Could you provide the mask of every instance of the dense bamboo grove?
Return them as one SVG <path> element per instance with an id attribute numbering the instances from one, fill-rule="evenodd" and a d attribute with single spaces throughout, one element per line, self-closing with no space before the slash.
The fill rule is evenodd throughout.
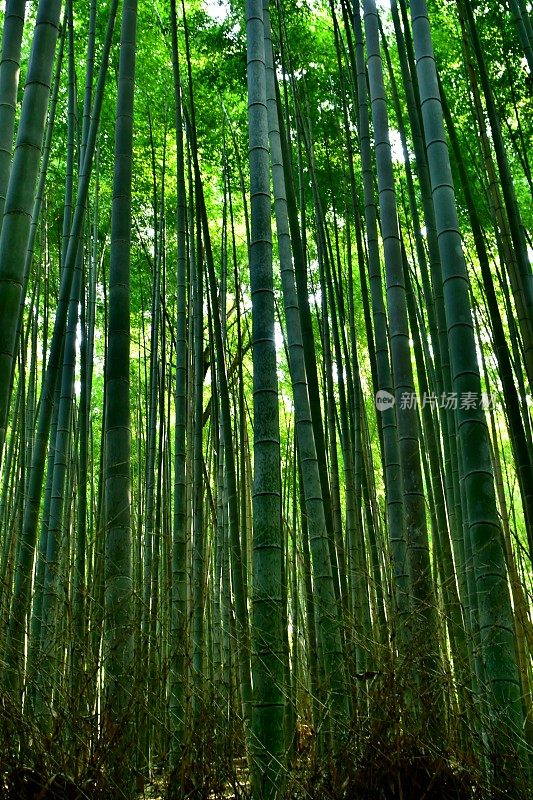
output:
<path id="1" fill-rule="evenodd" d="M 233 2 L 106 0 L 4 0 L 0 79 L 0 796 L 8 798 L 136 798 L 151 784 L 152 797 L 182 798 L 527 799 L 533 791 L 533 402 L 533 284 L 532 273 L 533 31 L 528 0 L 404 0 Z"/>

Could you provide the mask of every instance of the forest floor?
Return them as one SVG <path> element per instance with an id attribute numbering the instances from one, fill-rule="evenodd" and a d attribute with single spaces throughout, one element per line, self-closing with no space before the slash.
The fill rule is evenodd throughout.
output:
<path id="1" fill-rule="evenodd" d="M 475 770 L 469 771 L 465 766 L 453 765 L 445 760 L 428 757 L 410 758 L 380 759 L 360 767 L 338 783 L 319 769 L 311 769 L 309 764 L 301 764 L 289 774 L 284 800 L 489 800 L 492 794 L 484 792 L 477 784 Z M 251 800 L 251 789 L 245 765 L 239 764 L 233 781 L 224 788 L 211 791 L 193 790 L 185 795 L 189 800 Z M 162 777 L 154 780 L 137 796 L 137 800 L 166 800 L 172 796 L 166 779 Z"/>

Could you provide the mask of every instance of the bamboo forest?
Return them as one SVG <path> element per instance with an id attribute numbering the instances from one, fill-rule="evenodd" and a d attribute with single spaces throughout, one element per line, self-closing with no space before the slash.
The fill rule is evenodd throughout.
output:
<path id="1" fill-rule="evenodd" d="M 530 800 L 533 796 L 533 20 L 531 0 L 2 0 L 0 9 L 0 800 Z"/>

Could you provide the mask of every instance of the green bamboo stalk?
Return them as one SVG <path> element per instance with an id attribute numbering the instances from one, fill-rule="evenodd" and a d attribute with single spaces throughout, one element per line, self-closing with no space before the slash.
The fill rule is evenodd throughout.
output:
<path id="1" fill-rule="evenodd" d="M 488 434 L 482 409 L 458 408 L 456 416 L 461 455 L 463 483 L 468 517 L 468 536 L 472 546 L 482 646 L 489 689 L 488 704 L 505 731 L 504 737 L 491 730 L 491 750 L 498 763 L 497 783 L 504 781 L 511 795 L 518 796 L 516 762 L 521 740 L 522 711 L 514 645 L 512 615 L 503 553 L 501 544 L 488 446 Z M 454 391 L 460 396 L 465 391 L 481 397 L 481 389 L 469 303 L 468 284 L 455 203 L 455 199 L 445 135 L 428 14 L 425 0 L 413 0 L 410 8 L 425 135 L 443 273 L 443 286 Z"/>
<path id="2" fill-rule="evenodd" d="M 254 800 L 272 800 L 282 795 L 285 767 L 284 715 L 285 711 L 282 623 L 282 550 L 278 397 L 274 332 L 274 309 L 270 207 L 270 180 L 266 91 L 264 32 L 262 0 L 246 0 L 247 41 L 248 112 L 251 220 L 250 271 L 252 315 L 254 406 L 253 567 L 252 644 L 253 705 L 252 716 L 252 780 Z"/>
<path id="3" fill-rule="evenodd" d="M 35 28 L 13 160 L 5 202 L 2 229 L 0 235 L 0 462 L 2 457 L 9 409 L 12 365 L 17 346 L 16 336 L 23 284 L 25 260 L 32 216 L 32 210 L 37 182 L 42 143 L 45 127 L 56 41 L 58 37 L 61 0 L 39 0 Z M 15 30 L 12 44 L 16 48 L 17 34 Z M 10 22 L 17 24 L 14 16 Z M 4 38 L 3 47 L 8 46 Z M 9 135 L 9 122 L 6 127 Z M 15 53 L 15 65 L 18 60 Z"/>
<path id="4" fill-rule="evenodd" d="M 335 595 L 328 545 L 329 538 L 322 496 L 307 384 L 300 317 L 294 272 L 288 219 L 283 158 L 279 128 L 275 86 L 275 77 L 268 2 L 263 1 L 263 14 L 265 37 L 266 89 L 270 150 L 272 167 L 274 202 L 285 314 L 290 369 L 295 410 L 295 431 L 303 482 L 310 543 L 313 559 L 316 594 L 315 599 L 319 654 L 322 660 L 326 684 L 324 690 L 327 706 L 331 711 L 334 722 L 342 730 L 349 713 L 345 680 L 340 622 Z"/>
<path id="5" fill-rule="evenodd" d="M 7 685 L 18 687 L 22 678 L 22 660 L 24 641 L 24 621 L 27 614 L 33 561 L 39 514 L 46 453 L 52 413 L 54 392 L 61 363 L 65 327 L 75 264 L 78 256 L 79 239 L 81 234 L 102 102 L 118 0 L 113 0 L 110 11 L 88 138 L 84 164 L 79 177 L 77 197 L 68 246 L 61 278 L 58 302 L 50 351 L 43 378 L 37 428 L 25 504 L 23 526 L 15 580 L 13 613 L 10 620 L 6 649 L 6 662 L 4 675 Z"/>
<path id="6" fill-rule="evenodd" d="M 109 760 L 112 779 L 119 796 L 130 798 L 133 793 L 130 750 L 135 740 L 130 720 L 132 691 L 131 674 L 133 654 L 132 607 L 132 547 L 130 505 L 130 452 L 131 444 L 130 411 L 130 265 L 133 126 L 136 41 L 137 27 L 137 0 L 124 0 L 122 20 L 116 116 L 109 286 L 109 309 L 106 374 L 105 481 L 105 556 L 104 560 L 105 602 L 104 659 L 105 668 L 104 711 L 106 723 L 113 734 L 113 742 Z"/>
<path id="7" fill-rule="evenodd" d="M 4 12 L 4 22 L 2 40 L 2 51 L 0 63 L 0 233 L 2 226 L 6 196 L 11 168 L 12 150 L 20 67 L 20 62 L 26 0 L 7 0 Z"/>

